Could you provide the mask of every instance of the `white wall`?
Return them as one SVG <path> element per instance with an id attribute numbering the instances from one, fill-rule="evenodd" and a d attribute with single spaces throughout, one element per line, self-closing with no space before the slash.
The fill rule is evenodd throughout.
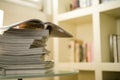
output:
<path id="1" fill-rule="evenodd" d="M 0 27 L 4 26 L 3 25 L 3 15 L 4 13 L 1 9 L 0 12 Z M 0 34 L 2 34 L 2 31 L 0 31 Z"/>
<path id="2" fill-rule="evenodd" d="M 52 0 L 43 0 L 43 7 L 44 9 L 43 10 L 46 14 L 51 15 L 52 15 Z"/>
<path id="3" fill-rule="evenodd" d="M 4 2 L 6 1 L 0 1 L 0 10 L 1 8 L 4 12 L 4 25 L 9 25 L 9 24 L 24 20 L 28 19 L 35 18 L 45 21 L 49 20 L 48 19 L 47 15 L 43 13 L 36 9 L 25 6 L 20 5 L 22 6 L 17 5 L 19 4 Z"/>
<path id="4" fill-rule="evenodd" d="M 120 19 L 118 19 L 117 22 L 117 32 L 120 36 Z"/>
<path id="5" fill-rule="evenodd" d="M 85 42 L 83 43 L 91 44 L 93 40 L 93 33 L 92 24 L 93 23 L 89 22 L 85 24 L 82 24 L 78 25 L 76 30 L 77 32 L 77 38 L 83 41 Z"/>
<path id="6" fill-rule="evenodd" d="M 3 13 L 4 13 L 1 9 L 0 12 L 0 27 L 2 27 L 3 23 Z"/>

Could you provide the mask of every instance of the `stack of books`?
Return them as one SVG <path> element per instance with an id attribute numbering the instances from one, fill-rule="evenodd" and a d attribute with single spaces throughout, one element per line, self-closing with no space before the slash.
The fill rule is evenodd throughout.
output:
<path id="1" fill-rule="evenodd" d="M 46 46 L 46 42 L 49 37 L 49 36 L 60 37 L 73 37 L 69 33 L 65 31 L 61 28 L 54 24 L 49 22 L 45 23 L 37 19 L 31 19 L 22 22 L 2 28 L 0 29 L 3 31 L 4 31 L 2 35 L 0 35 L 0 74 L 3 75 L 15 75 L 32 74 L 44 74 L 48 73 L 53 72 L 54 62 L 50 61 L 46 61 L 44 56 L 50 52 L 45 48 Z"/>
<path id="2" fill-rule="evenodd" d="M 120 61 L 120 35 L 116 34 L 110 34 L 110 58 L 111 62 L 119 63 Z"/>

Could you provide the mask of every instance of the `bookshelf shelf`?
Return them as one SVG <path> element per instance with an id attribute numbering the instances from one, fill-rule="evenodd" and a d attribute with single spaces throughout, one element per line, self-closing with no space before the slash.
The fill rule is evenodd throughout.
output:
<path id="1" fill-rule="evenodd" d="M 72 25 L 73 24 L 78 25 L 81 23 L 82 24 L 90 22 L 92 23 L 92 15 L 87 15 L 85 16 L 73 18 L 70 18 L 66 20 L 67 19 L 61 20 L 59 22 L 64 24 L 68 24 Z M 78 24 L 78 23 L 79 23 L 79 24 Z"/>
<path id="2" fill-rule="evenodd" d="M 85 16 L 92 15 L 92 12 L 94 8 L 92 7 L 88 7 L 86 8 L 82 8 L 84 9 L 79 8 L 68 12 L 59 14 L 58 16 L 58 20 L 61 21 L 72 19 Z"/>
<path id="3" fill-rule="evenodd" d="M 64 47 L 69 45 L 68 44 L 68 43 L 70 39 L 64 40 L 58 39 L 58 45 L 55 47 L 58 47 L 59 50 L 58 53 L 55 53 L 56 57 L 58 58 L 57 65 L 61 68 L 67 69 L 71 68 L 74 69 L 78 69 L 81 71 L 83 71 L 78 75 L 83 78 L 82 79 L 87 80 L 84 76 L 88 76 L 89 73 L 90 77 L 89 80 L 108 80 L 109 78 L 109 75 L 114 76 L 115 74 L 118 75 L 120 74 L 120 68 L 119 70 L 120 64 L 119 62 L 117 62 L 111 61 L 110 45 L 109 40 L 109 35 L 112 34 L 120 34 L 120 0 L 116 0 L 106 1 L 102 3 L 100 3 L 100 0 L 93 0 L 91 6 L 83 8 L 79 8 L 72 10 L 70 10 L 68 9 L 69 5 L 73 0 L 67 0 L 65 2 L 62 0 L 57 0 L 55 4 L 54 3 L 58 9 L 54 11 L 59 12 L 52 16 L 54 17 L 53 21 L 67 30 L 74 35 L 73 39 L 79 39 L 87 43 L 88 44 L 93 44 L 93 50 L 92 54 L 93 60 L 92 62 L 82 61 L 84 62 L 76 62 L 73 60 L 77 57 L 74 56 L 75 53 L 72 54 L 69 50 L 68 47 Z M 113 77 L 115 78 L 110 77 L 112 79 L 110 80 L 118 79 L 118 76 Z M 78 80 L 82 80 L 79 77 Z M 64 46 L 62 44 L 64 41 Z M 66 10 L 66 6 L 67 4 L 67 8 Z M 62 7 L 61 5 L 62 3 Z M 77 0 L 74 0 L 75 1 Z"/>
<path id="4" fill-rule="evenodd" d="M 101 35 L 101 45 L 102 43 L 101 47 L 102 46 L 101 50 L 102 48 L 101 52 L 102 50 L 101 56 L 102 54 L 102 62 L 110 62 L 114 63 L 115 62 L 111 61 L 111 56 L 110 47 L 109 42 L 110 44 L 109 40 L 110 41 L 108 37 L 111 35 L 109 34 L 119 34 L 119 25 L 118 25 L 120 22 L 119 21 L 120 17 L 119 10 L 120 12 L 120 8 L 117 8 L 109 10 L 102 12 L 100 12 L 100 25 L 101 23 L 100 28 L 102 32 Z M 107 54 L 104 54 L 105 53 Z"/>
<path id="5" fill-rule="evenodd" d="M 65 69 L 65 70 L 69 68 L 70 69 L 84 70 L 85 70 L 88 71 L 86 70 L 95 71 L 95 65 L 97 64 L 93 63 L 60 63 L 58 66 L 63 69 Z M 75 66 L 70 66 L 73 65 Z"/>
<path id="6" fill-rule="evenodd" d="M 112 1 L 107 3 L 103 3 L 96 6 L 93 6 L 85 8 L 78 8 L 74 10 L 68 12 L 62 13 L 61 12 L 58 16 L 58 21 L 64 21 L 68 20 L 77 19 L 82 17 L 83 19 L 85 17 L 93 14 L 93 12 L 97 10 L 97 11 L 102 12 L 106 14 L 118 17 L 120 16 L 119 11 L 120 13 L 120 5 L 119 0 L 115 0 L 117 1 Z"/>
<path id="7" fill-rule="evenodd" d="M 111 11 L 115 9 L 119 9 L 120 8 L 120 4 L 119 0 L 114 0 L 116 1 L 112 1 L 104 3 L 99 4 L 97 7 L 100 12 L 102 12 L 106 11 L 111 10 Z M 112 5 L 112 6 L 111 7 L 111 5 Z"/>
<path id="8" fill-rule="evenodd" d="M 119 15 L 120 11 L 120 5 L 118 8 L 114 8 L 114 9 L 101 12 L 101 13 L 109 15 L 117 19 L 120 18 L 120 13 Z"/>
<path id="9" fill-rule="evenodd" d="M 102 63 L 101 65 L 102 67 L 100 68 L 104 71 L 111 71 L 116 72 L 120 72 L 120 68 L 118 67 L 120 67 L 120 63 Z"/>
<path id="10" fill-rule="evenodd" d="M 103 71 L 112 71 L 119 72 L 120 71 L 119 66 L 120 68 L 120 64 L 118 63 L 99 63 L 101 64 L 93 63 L 61 63 L 58 65 L 58 69 L 59 68 L 64 70 L 69 69 L 67 70 L 72 69 L 83 70 L 88 71 L 86 70 L 90 71 L 94 71 L 98 69 L 97 68 L 98 66 L 100 70 L 101 69 Z M 70 66 L 73 65 L 75 66 Z M 96 65 L 97 65 L 97 66 L 96 67 Z"/>

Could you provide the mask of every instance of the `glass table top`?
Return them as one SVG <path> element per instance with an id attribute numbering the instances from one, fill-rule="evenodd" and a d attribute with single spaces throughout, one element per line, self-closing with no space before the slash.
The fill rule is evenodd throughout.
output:
<path id="1" fill-rule="evenodd" d="M 79 73 L 80 72 L 75 70 L 74 72 L 74 70 L 72 71 L 65 70 L 67 71 L 63 70 L 54 70 L 53 72 L 44 74 L 29 74 L 15 75 L 0 75 L 0 79 L 9 79 L 13 78 L 17 79 L 21 79 L 24 78 L 22 79 L 27 78 L 34 78 L 47 77 L 61 76 L 72 75 L 74 75 Z"/>

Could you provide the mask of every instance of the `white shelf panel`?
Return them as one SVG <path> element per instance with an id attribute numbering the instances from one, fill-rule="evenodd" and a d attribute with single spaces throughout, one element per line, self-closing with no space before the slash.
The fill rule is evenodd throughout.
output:
<path id="1" fill-rule="evenodd" d="M 120 71 L 120 63 L 103 63 L 99 66 L 101 66 L 102 71 Z"/>
<path id="2" fill-rule="evenodd" d="M 96 68 L 95 69 L 96 65 L 97 64 L 91 63 L 59 63 L 59 65 L 57 65 L 57 69 L 59 66 L 59 68 L 65 70 L 63 69 L 67 70 L 66 69 L 70 70 L 71 69 L 76 70 L 74 69 L 81 70 L 88 70 L 92 71 L 90 70 L 94 71 Z"/>
<path id="3" fill-rule="evenodd" d="M 58 68 L 62 70 L 68 70 L 66 69 L 71 70 L 76 70 L 74 69 L 78 70 L 82 70 L 95 71 L 97 68 L 98 70 L 98 66 L 100 71 L 115 71 L 119 72 L 120 70 L 120 63 L 60 63 L 57 65 L 57 69 Z"/>
<path id="4" fill-rule="evenodd" d="M 64 24 L 75 25 L 79 24 L 78 25 L 80 24 L 91 23 L 92 23 L 92 15 L 86 15 L 88 16 L 83 16 L 78 18 L 74 18 L 69 20 L 60 21 L 60 23 Z"/>
<path id="5" fill-rule="evenodd" d="M 76 63 L 74 64 L 77 69 L 82 70 L 95 70 L 96 68 L 94 67 L 96 67 L 95 63 Z"/>
<path id="6" fill-rule="evenodd" d="M 101 12 L 108 11 L 109 10 L 116 9 L 120 8 L 120 0 L 115 0 L 117 1 L 112 1 L 103 3 L 99 5 L 97 10 L 99 10 Z M 119 13 L 120 15 L 120 12 Z"/>
<path id="7" fill-rule="evenodd" d="M 63 21 L 72 19 L 85 16 L 90 15 L 92 15 L 93 7 L 89 7 L 85 8 L 79 8 L 75 10 L 69 12 L 63 13 L 58 15 L 58 19 L 59 21 Z"/>

